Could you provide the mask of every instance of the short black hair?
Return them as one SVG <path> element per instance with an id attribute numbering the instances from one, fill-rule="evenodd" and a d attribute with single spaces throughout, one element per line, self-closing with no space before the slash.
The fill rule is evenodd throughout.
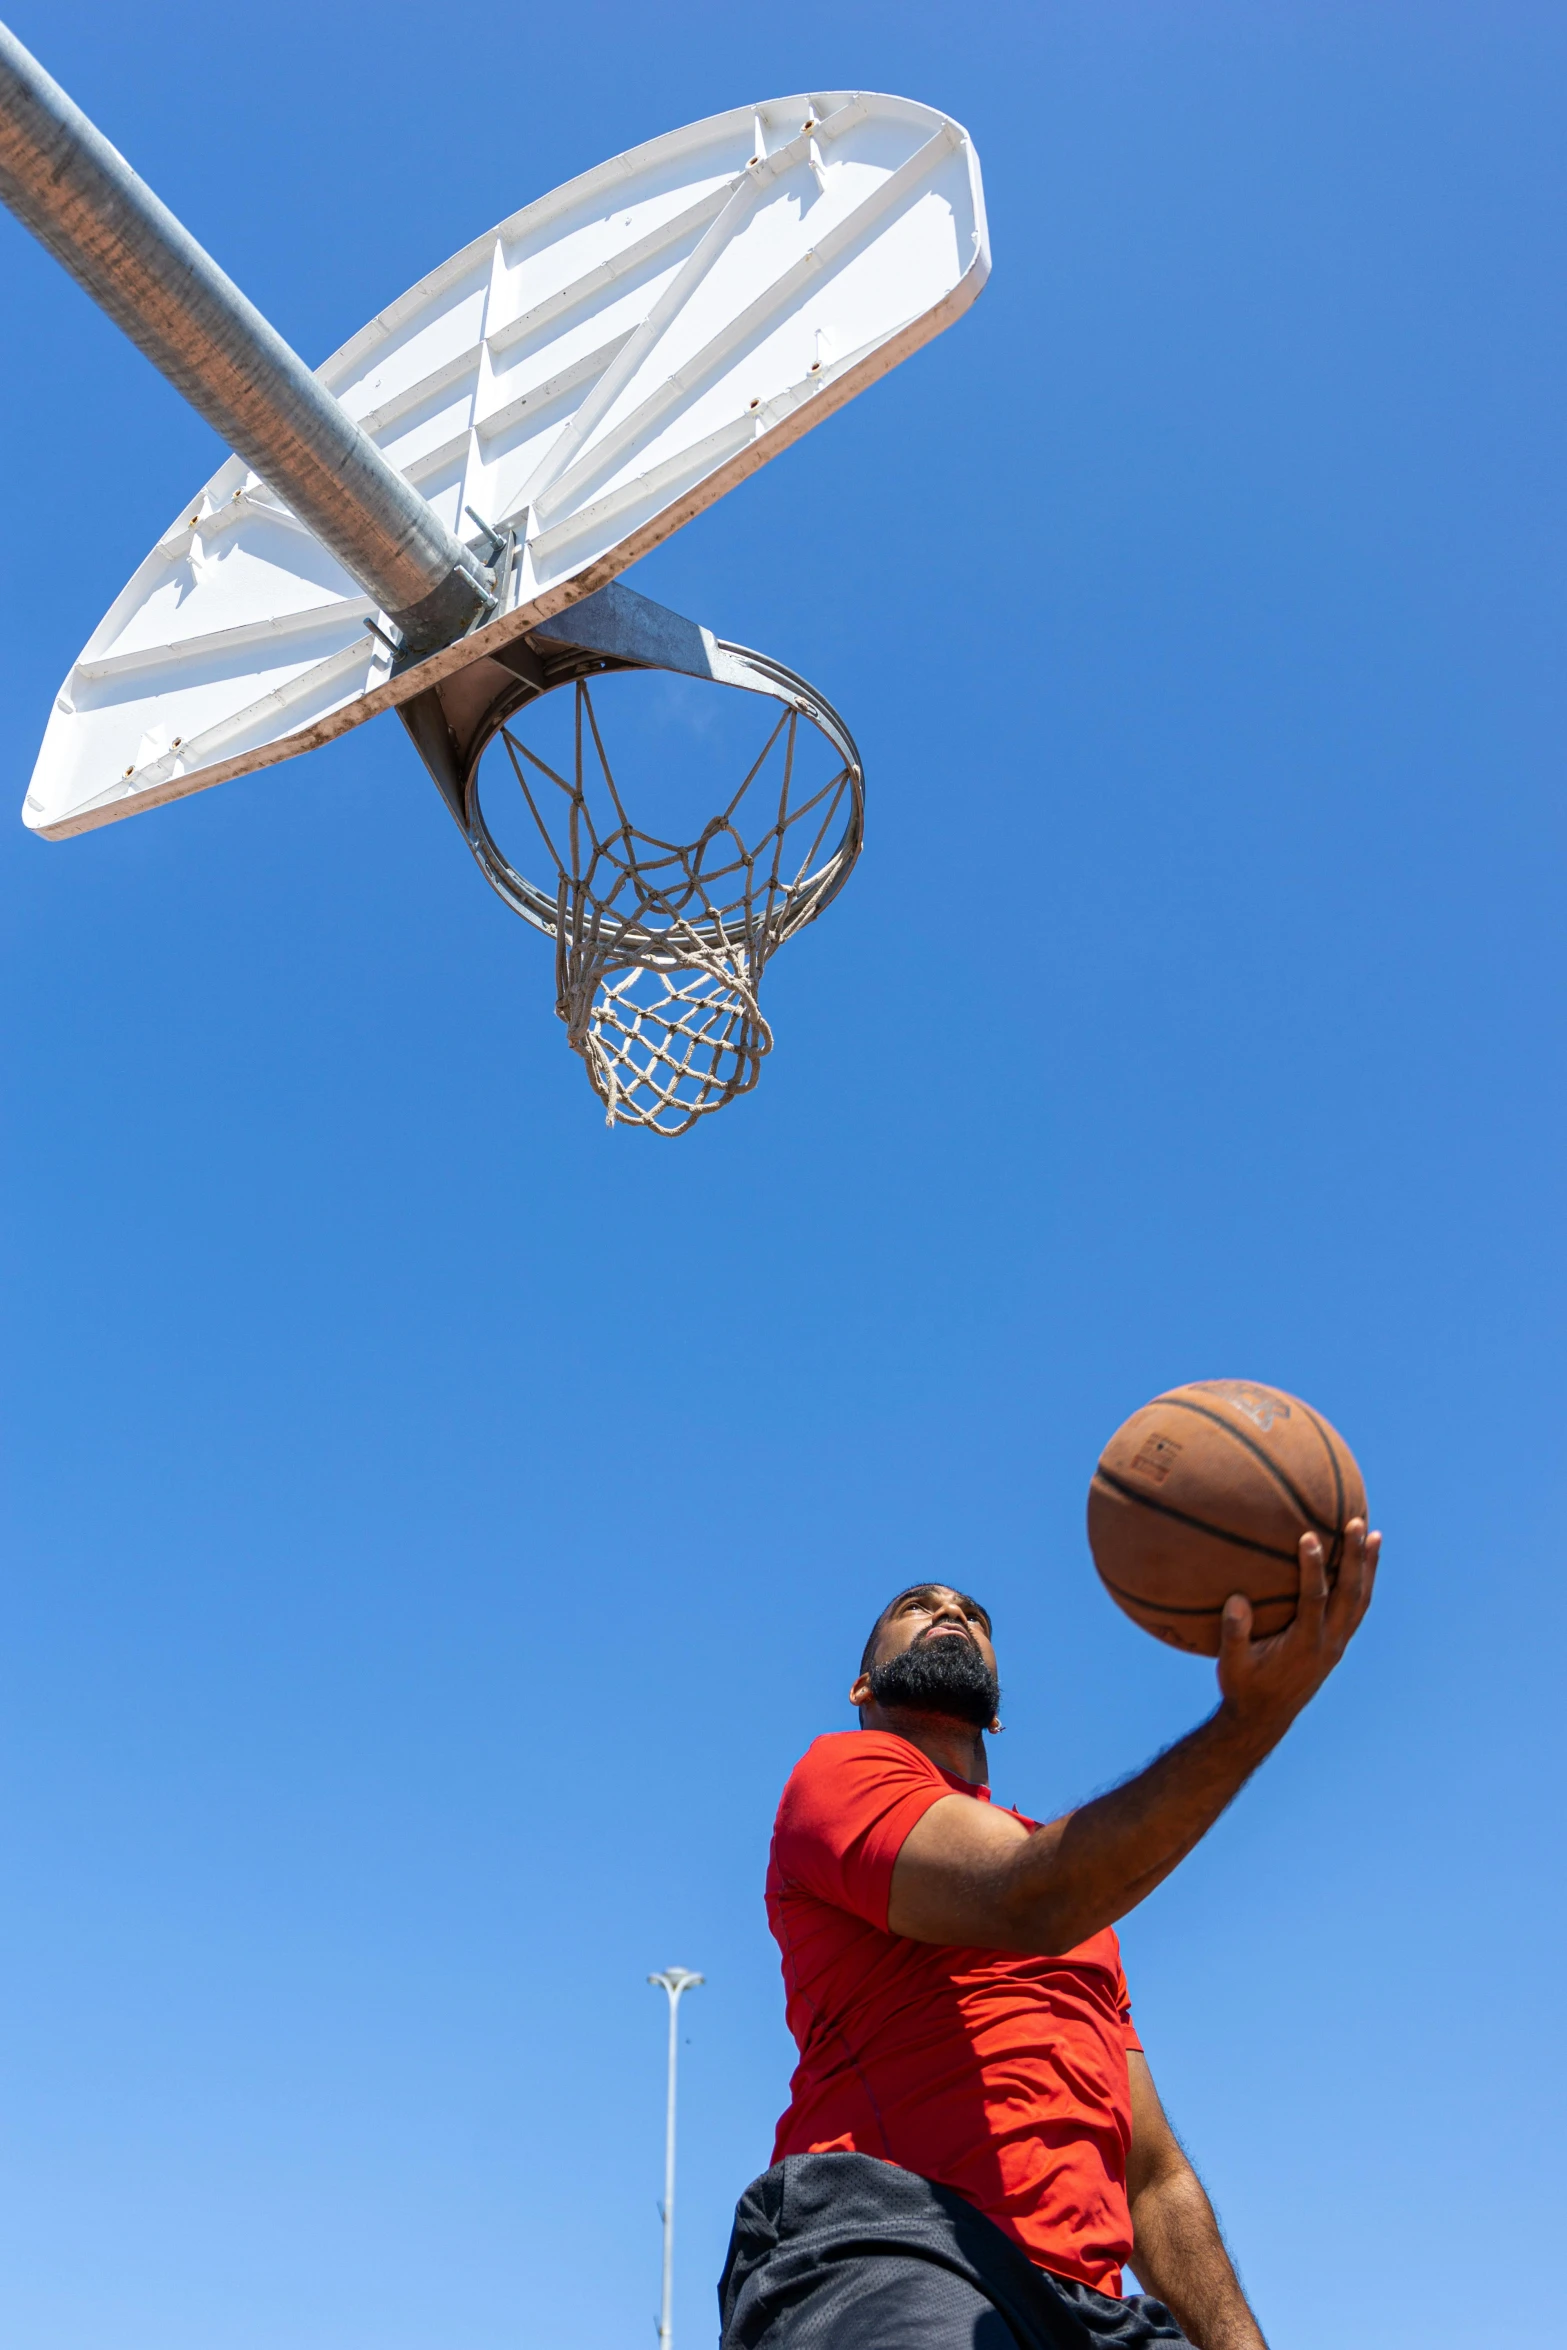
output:
<path id="1" fill-rule="evenodd" d="M 990 1613 L 980 1602 L 952 1586 L 930 1581 L 924 1581 L 903 1588 L 886 1603 L 873 1624 L 862 1654 L 860 1669 L 862 1675 L 869 1670 L 881 1629 L 894 1611 L 906 1600 L 942 1589 L 952 1589 L 965 1609 L 976 1613 L 983 1621 L 988 1636 L 993 1628 Z"/>

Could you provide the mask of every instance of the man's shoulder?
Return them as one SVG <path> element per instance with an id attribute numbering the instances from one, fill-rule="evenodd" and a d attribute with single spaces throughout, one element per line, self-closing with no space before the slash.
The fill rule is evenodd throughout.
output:
<path id="1" fill-rule="evenodd" d="M 775 1909 L 787 1898 L 808 1898 L 847 1912 L 884 1932 L 891 1871 L 904 1838 L 923 1811 L 948 1790 L 941 1773 L 916 1746 L 891 1732 L 857 1730 L 824 1734 L 813 1741 L 792 1772 L 779 1802 L 769 1860 L 769 1902 Z"/>
<path id="2" fill-rule="evenodd" d="M 878 1779 L 903 1776 L 912 1782 L 941 1781 L 942 1775 L 936 1765 L 908 1740 L 891 1732 L 859 1729 L 821 1734 L 815 1738 L 794 1767 L 785 1786 L 783 1800 L 786 1805 L 793 1796 L 803 1796 L 874 1777 Z"/>
<path id="3" fill-rule="evenodd" d="M 916 1812 L 947 1787 L 939 1769 L 912 1743 L 894 1733 L 867 1729 L 818 1735 L 793 1769 L 780 1797 L 775 1823 L 775 1845 L 824 1836 L 835 1843 L 912 1804 Z"/>

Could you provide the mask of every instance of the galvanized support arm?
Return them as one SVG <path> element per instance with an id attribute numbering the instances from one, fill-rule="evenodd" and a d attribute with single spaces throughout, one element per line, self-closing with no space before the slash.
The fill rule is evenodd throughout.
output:
<path id="1" fill-rule="evenodd" d="M 0 200 L 33 232 L 160 370 L 369 592 L 401 632 L 409 653 L 428 652 L 459 637 L 492 602 L 481 566 L 211 258 L 9 31 L 0 24 Z"/>

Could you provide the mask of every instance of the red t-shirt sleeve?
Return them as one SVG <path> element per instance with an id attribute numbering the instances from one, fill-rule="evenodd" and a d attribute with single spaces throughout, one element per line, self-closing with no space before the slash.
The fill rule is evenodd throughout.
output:
<path id="1" fill-rule="evenodd" d="M 781 1878 L 885 1931 L 893 1867 L 908 1833 L 933 1803 L 952 1792 L 936 1768 L 908 1742 L 887 1733 L 865 1731 L 828 1734 L 816 1740 L 791 1775 L 778 1812 L 772 1853 Z"/>

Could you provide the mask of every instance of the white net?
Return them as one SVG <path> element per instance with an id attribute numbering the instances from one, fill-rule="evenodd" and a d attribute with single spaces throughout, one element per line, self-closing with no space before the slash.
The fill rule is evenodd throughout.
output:
<path id="1" fill-rule="evenodd" d="M 557 765 L 530 744 L 518 719 L 503 724 L 497 737 L 556 872 L 557 1011 L 606 1111 L 606 1123 L 639 1125 L 664 1136 L 678 1135 L 754 1086 L 773 1038 L 757 996 L 769 956 L 835 893 L 859 849 L 861 806 L 860 769 L 802 701 L 755 696 L 766 738 L 728 797 L 689 842 L 666 839 L 632 820 L 608 755 L 587 679 L 576 680 L 569 755 Z"/>

